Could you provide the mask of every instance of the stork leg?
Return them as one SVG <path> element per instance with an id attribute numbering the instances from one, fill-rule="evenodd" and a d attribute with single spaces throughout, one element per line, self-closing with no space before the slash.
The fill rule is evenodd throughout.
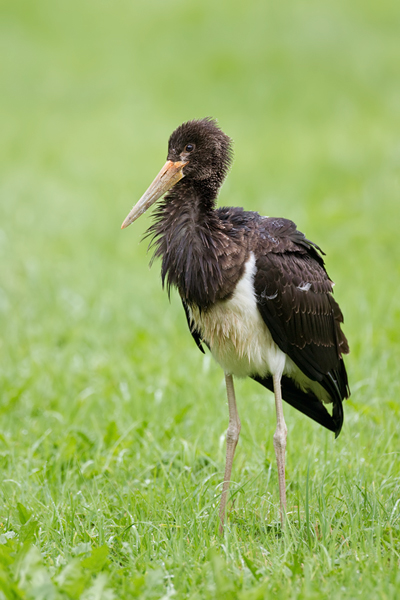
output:
<path id="1" fill-rule="evenodd" d="M 280 515 L 282 527 L 284 524 L 284 518 L 286 511 L 286 496 L 285 473 L 285 457 L 287 433 L 287 427 L 284 419 L 282 402 L 281 383 L 281 375 L 273 375 L 273 381 L 277 421 L 277 426 L 273 438 L 273 442 L 276 456 L 279 482 L 280 508 Z"/>
<path id="2" fill-rule="evenodd" d="M 225 374 L 229 414 L 229 422 L 226 437 L 226 459 L 225 472 L 219 512 L 220 524 L 219 531 L 222 535 L 223 530 L 227 497 L 230 483 L 233 460 L 235 451 L 239 437 L 241 425 L 237 410 L 232 374 Z"/>

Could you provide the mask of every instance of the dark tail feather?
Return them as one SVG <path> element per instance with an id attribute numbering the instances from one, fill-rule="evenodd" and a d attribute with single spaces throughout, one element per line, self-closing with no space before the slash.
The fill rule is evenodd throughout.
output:
<path id="1" fill-rule="evenodd" d="M 282 398 L 289 404 L 334 433 L 337 438 L 342 428 L 343 420 L 343 412 L 341 400 L 335 399 L 332 416 L 329 414 L 324 405 L 311 391 L 306 392 L 297 387 L 291 379 L 283 375 L 281 380 Z M 273 392 L 273 381 L 272 376 L 262 378 L 254 375 L 253 379 L 268 389 Z"/>

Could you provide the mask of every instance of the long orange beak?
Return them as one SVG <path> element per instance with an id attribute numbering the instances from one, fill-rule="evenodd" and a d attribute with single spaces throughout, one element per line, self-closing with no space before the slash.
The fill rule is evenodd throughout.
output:
<path id="1" fill-rule="evenodd" d="M 184 177 L 183 168 L 188 162 L 179 161 L 175 162 L 168 160 L 142 197 L 140 199 L 127 216 L 121 226 L 121 230 L 127 227 L 137 219 L 165 193 L 175 185 L 178 181 Z"/>

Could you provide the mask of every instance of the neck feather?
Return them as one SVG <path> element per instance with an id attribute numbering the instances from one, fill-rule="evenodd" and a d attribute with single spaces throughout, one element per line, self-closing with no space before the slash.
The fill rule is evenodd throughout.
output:
<path id="1" fill-rule="evenodd" d="M 177 287 L 182 298 L 190 305 L 196 305 L 204 309 L 217 300 L 222 286 L 222 274 L 218 258 L 220 248 L 226 241 L 226 236 L 215 210 L 216 193 L 212 185 L 198 187 L 189 181 L 182 180 L 164 199 L 155 212 L 155 222 L 148 230 L 145 237 L 151 237 L 150 247 L 154 248 L 153 261 L 155 257 L 162 257 L 162 284 L 166 286 L 169 294 L 171 286 Z"/>

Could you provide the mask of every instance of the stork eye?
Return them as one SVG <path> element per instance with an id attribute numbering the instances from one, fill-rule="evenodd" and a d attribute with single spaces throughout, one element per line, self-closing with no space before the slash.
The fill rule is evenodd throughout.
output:
<path id="1" fill-rule="evenodd" d="M 185 151 L 187 152 L 191 152 L 193 151 L 195 147 L 194 144 L 187 144 L 185 147 Z"/>

